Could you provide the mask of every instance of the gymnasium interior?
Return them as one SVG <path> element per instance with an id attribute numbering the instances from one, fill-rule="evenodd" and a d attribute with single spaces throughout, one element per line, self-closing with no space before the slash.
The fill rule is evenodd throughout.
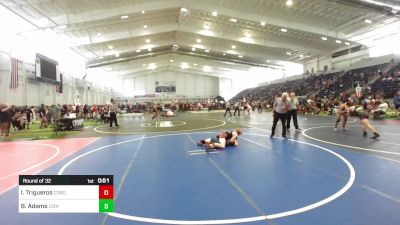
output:
<path id="1" fill-rule="evenodd" d="M 0 225 L 149 225 L 153 224 L 196 225 L 239 224 L 250 225 L 400 225 L 400 81 L 400 0 L 64 0 L 0 0 Z"/>

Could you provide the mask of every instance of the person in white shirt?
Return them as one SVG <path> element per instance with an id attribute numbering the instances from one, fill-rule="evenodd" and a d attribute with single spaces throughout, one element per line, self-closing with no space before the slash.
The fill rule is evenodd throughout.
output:
<path id="1" fill-rule="evenodd" d="M 227 116 L 225 115 L 229 112 L 230 117 L 232 117 L 231 109 L 231 105 L 229 101 L 227 102 L 226 103 L 226 107 L 225 105 L 226 109 L 224 116 L 225 117 Z"/>
<path id="2" fill-rule="evenodd" d="M 387 103 L 382 100 L 380 104 L 377 107 L 377 109 L 373 111 L 374 119 L 383 119 L 383 115 L 385 115 L 389 107 Z"/>
<path id="3" fill-rule="evenodd" d="M 288 96 L 287 92 L 283 93 L 281 98 L 277 98 L 273 106 L 273 124 L 271 133 L 270 138 L 274 138 L 276 126 L 279 120 L 281 120 L 282 126 L 282 137 L 286 138 L 286 125 L 287 113 L 290 109 L 290 105 L 288 97 Z"/>

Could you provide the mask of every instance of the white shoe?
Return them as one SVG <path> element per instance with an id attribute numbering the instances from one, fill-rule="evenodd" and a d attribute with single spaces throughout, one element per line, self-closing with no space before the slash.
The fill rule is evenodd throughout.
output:
<path id="1" fill-rule="evenodd" d="M 332 129 L 335 131 L 337 131 L 337 128 Z"/>

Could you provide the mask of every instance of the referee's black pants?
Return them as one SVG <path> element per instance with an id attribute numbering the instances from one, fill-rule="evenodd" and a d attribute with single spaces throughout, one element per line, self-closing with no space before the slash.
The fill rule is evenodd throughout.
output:
<path id="1" fill-rule="evenodd" d="M 110 126 L 111 128 L 114 121 L 115 123 L 115 125 L 118 126 L 118 124 L 116 114 L 115 112 L 110 112 Z"/>
<path id="2" fill-rule="evenodd" d="M 287 113 L 280 113 L 274 112 L 273 126 L 272 127 L 271 136 L 275 135 L 275 131 L 278 121 L 281 120 L 282 126 L 282 136 L 286 136 L 286 125 Z"/>
<path id="3" fill-rule="evenodd" d="M 224 117 L 226 117 L 226 115 L 229 111 L 230 117 L 232 116 L 231 109 L 230 107 L 229 107 L 227 107 L 225 112 Z"/>
<path id="4" fill-rule="evenodd" d="M 294 109 L 290 111 L 289 110 L 287 117 L 287 129 L 291 129 L 290 128 L 291 117 L 293 117 L 293 121 L 295 129 L 299 129 L 298 124 L 297 115 L 297 111 L 298 110 Z"/>
<path id="5" fill-rule="evenodd" d="M 236 112 L 238 112 L 238 116 L 240 116 L 240 108 L 239 107 L 235 107 L 234 116 L 236 116 Z"/>

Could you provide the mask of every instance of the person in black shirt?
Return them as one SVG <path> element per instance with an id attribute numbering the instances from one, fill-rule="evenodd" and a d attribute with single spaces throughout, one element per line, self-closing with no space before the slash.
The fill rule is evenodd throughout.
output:
<path id="1" fill-rule="evenodd" d="M 0 106 L 0 136 L 9 136 L 10 118 L 10 109 L 11 107 L 1 103 Z"/>
<path id="2" fill-rule="evenodd" d="M 31 121 L 32 115 L 33 114 L 30 108 L 29 109 L 27 105 L 25 109 L 26 110 L 24 110 L 26 114 L 27 121 L 26 126 L 27 129 L 29 129 L 29 125 Z"/>
<path id="3" fill-rule="evenodd" d="M 159 112 L 159 108 L 158 105 L 154 105 L 153 108 L 152 113 L 153 111 L 153 115 L 152 120 L 156 119 L 158 121 Z"/>
<path id="4" fill-rule="evenodd" d="M 46 110 L 44 104 L 41 104 L 39 111 L 40 124 L 40 128 L 47 127 L 46 112 Z"/>

